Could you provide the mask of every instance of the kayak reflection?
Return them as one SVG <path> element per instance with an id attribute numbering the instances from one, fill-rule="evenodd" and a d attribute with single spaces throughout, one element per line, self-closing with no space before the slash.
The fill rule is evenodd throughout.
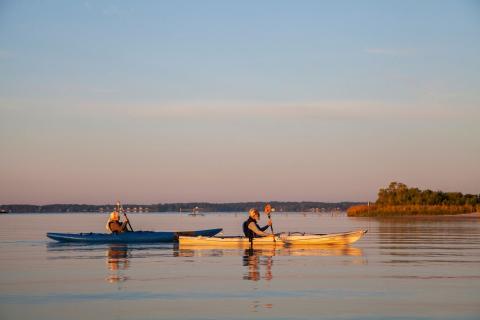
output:
<path id="1" fill-rule="evenodd" d="M 131 251 L 126 244 L 111 244 L 107 246 L 103 245 L 94 245 L 74 243 L 47 243 L 47 249 L 51 254 L 47 259 L 56 260 L 68 260 L 97 261 L 104 258 L 106 255 L 106 261 L 108 274 L 105 280 L 110 283 L 123 282 L 129 279 L 124 273 L 130 266 Z M 108 250 L 105 252 L 105 247 Z"/>
<path id="2" fill-rule="evenodd" d="M 129 268 L 129 255 L 128 246 L 124 244 L 112 244 L 108 246 L 107 255 L 107 267 L 110 273 L 106 279 L 109 283 L 123 282 L 128 280 L 127 276 L 123 274 L 123 271 Z"/>
<path id="3" fill-rule="evenodd" d="M 350 246 L 331 246 L 309 245 L 298 245 L 286 247 L 261 247 L 252 249 L 230 248 L 220 248 L 216 246 L 204 246 L 206 245 L 197 246 L 187 245 L 189 246 L 176 245 L 174 248 L 174 256 L 185 257 L 204 256 L 208 257 L 221 256 L 238 256 L 240 251 L 242 255 L 248 250 L 252 250 L 256 254 L 263 254 L 269 256 L 342 256 L 363 257 L 363 253 L 362 249 Z"/>
<path id="4" fill-rule="evenodd" d="M 296 245 L 289 247 L 285 248 L 285 255 L 296 256 L 341 256 L 362 257 L 363 253 L 362 249 L 350 246 L 329 246 L 307 245 Z"/>
<path id="5" fill-rule="evenodd" d="M 274 274 L 273 269 L 275 257 L 289 256 L 306 257 L 316 256 L 321 257 L 346 257 L 344 264 L 362 265 L 368 263 L 363 253 L 362 249 L 350 246 L 330 246 L 308 245 L 298 245 L 286 247 L 254 248 L 245 249 L 237 248 L 228 248 L 222 249 L 215 246 L 194 246 L 190 245 L 186 246 L 178 245 L 174 247 L 174 256 L 181 257 L 213 257 L 242 256 L 242 266 L 246 268 L 242 279 L 254 281 L 264 280 L 269 281 L 274 278 Z"/>
<path id="6" fill-rule="evenodd" d="M 48 252 L 47 260 L 78 260 L 79 263 L 86 264 L 95 268 L 105 277 L 105 270 L 107 271 L 105 280 L 110 283 L 121 283 L 131 279 L 131 269 L 134 263 L 135 259 L 151 259 L 157 257 L 167 257 L 172 256 L 172 244 L 168 243 L 148 244 L 132 244 L 128 245 L 119 243 L 115 244 L 96 244 L 74 243 L 66 243 L 48 242 L 46 247 Z"/>

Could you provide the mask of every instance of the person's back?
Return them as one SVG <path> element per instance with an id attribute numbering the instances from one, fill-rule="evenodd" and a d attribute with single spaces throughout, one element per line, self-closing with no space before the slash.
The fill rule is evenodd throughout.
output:
<path id="1" fill-rule="evenodd" d="M 257 222 L 250 217 L 245 221 L 244 220 L 242 227 L 243 227 L 243 231 L 245 236 L 246 237 L 250 239 L 255 237 L 255 235 L 253 231 L 249 228 L 250 223 L 255 223 Z"/>
<path id="2" fill-rule="evenodd" d="M 107 223 L 107 230 L 108 230 L 113 233 L 118 233 L 123 232 L 127 230 L 127 224 L 124 222 L 123 224 L 120 220 L 120 216 L 119 213 L 117 209 L 113 209 L 115 210 L 110 214 L 109 219 Z"/>

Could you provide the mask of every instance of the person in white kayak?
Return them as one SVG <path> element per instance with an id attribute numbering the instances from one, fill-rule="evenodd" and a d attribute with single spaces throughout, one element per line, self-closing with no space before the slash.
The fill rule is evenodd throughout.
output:
<path id="1" fill-rule="evenodd" d="M 249 210 L 249 217 L 243 224 L 243 231 L 245 236 L 251 241 L 256 237 L 272 237 L 275 235 L 263 232 L 273 225 L 271 219 L 267 220 L 267 226 L 261 227 L 257 224 L 260 219 L 260 214 L 258 210 L 254 208 Z"/>

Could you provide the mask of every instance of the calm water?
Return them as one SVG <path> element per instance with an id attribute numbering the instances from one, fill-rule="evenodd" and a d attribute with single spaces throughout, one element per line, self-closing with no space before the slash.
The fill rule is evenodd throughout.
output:
<path id="1" fill-rule="evenodd" d="M 104 231 L 106 215 L 85 214 L 13 215 L 0 215 L 0 319 L 250 319 L 480 319 L 480 216 L 427 218 L 372 219 L 312 214 L 277 214 L 273 217 L 275 231 L 338 232 L 361 228 L 370 230 L 366 236 L 351 247 L 336 249 L 309 248 L 265 249 L 252 251 L 237 249 L 196 250 L 179 248 L 171 244 L 145 245 L 58 245 L 44 237 L 47 231 L 68 232 Z M 240 234 L 244 214 L 210 214 L 195 217 L 176 214 L 131 214 L 133 228 L 147 230 L 172 230 L 223 227 L 225 234 Z"/>

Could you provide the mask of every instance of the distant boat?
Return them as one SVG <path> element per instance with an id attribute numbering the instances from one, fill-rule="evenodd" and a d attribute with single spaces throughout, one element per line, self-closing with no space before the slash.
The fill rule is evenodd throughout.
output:
<path id="1" fill-rule="evenodd" d="M 190 216 L 204 216 L 204 213 L 200 212 L 203 210 L 197 206 L 198 207 L 193 208 L 191 213 L 187 214 Z"/>
<path id="2" fill-rule="evenodd" d="M 9 210 L 5 209 L 0 209 L 0 214 L 6 214 L 10 212 Z"/>

